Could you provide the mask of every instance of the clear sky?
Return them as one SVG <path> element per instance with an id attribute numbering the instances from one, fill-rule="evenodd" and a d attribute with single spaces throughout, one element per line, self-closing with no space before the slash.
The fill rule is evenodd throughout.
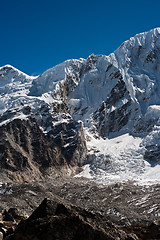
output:
<path id="1" fill-rule="evenodd" d="M 91 54 L 103 54 L 108 55 L 121 45 L 121 43 L 138 33 L 146 31 L 156 27 L 160 27 L 160 0 L 136 0 L 132 1 L 128 0 L 78 0 L 80 1 L 72 0 L 0 0 L 0 66 L 7 64 L 12 65 L 28 74 L 33 75 L 41 74 L 44 71 L 68 59 L 81 57 L 86 58 Z"/>

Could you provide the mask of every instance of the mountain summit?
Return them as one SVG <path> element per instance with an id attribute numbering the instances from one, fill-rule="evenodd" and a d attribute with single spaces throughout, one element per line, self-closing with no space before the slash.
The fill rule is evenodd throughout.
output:
<path id="1" fill-rule="evenodd" d="M 46 71 L 42 75 L 35 77 L 30 77 L 9 65 L 0 68 L 0 129 L 1 133 L 0 152 L 2 174 L 11 178 L 26 179 L 29 173 L 36 178 L 57 172 L 70 174 L 77 171 L 77 166 L 84 169 L 76 177 L 84 176 L 102 181 L 113 181 L 130 179 L 154 180 L 159 178 L 160 168 L 159 164 L 160 158 L 160 89 L 160 27 L 147 32 L 138 34 L 126 41 L 113 53 L 108 56 L 91 54 L 87 59 L 77 59 L 68 60 Z M 12 171 L 17 173 L 13 177 Z"/>

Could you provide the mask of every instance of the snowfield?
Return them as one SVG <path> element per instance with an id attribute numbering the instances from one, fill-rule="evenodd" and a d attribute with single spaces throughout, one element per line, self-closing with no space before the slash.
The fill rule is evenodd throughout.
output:
<path id="1" fill-rule="evenodd" d="M 145 148 L 143 145 L 143 138 L 138 137 L 134 137 L 128 134 L 121 135 L 121 136 L 110 139 L 101 139 L 94 138 L 86 129 L 86 135 L 88 140 L 87 145 L 89 151 L 89 155 L 96 155 L 91 165 L 88 164 L 83 167 L 83 171 L 74 177 L 83 177 L 87 178 L 92 179 L 100 183 L 106 184 L 114 182 L 137 181 L 141 184 L 154 184 L 160 182 L 159 175 L 160 177 L 160 165 L 158 164 L 153 166 L 152 164 L 145 160 L 144 161 L 144 157 Z"/>

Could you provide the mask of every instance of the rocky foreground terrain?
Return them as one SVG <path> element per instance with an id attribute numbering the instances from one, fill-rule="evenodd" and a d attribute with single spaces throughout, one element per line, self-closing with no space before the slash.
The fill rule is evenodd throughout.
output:
<path id="1" fill-rule="evenodd" d="M 158 184 L 147 186 L 140 186 L 135 182 L 117 183 L 106 185 L 100 185 L 94 182 L 83 179 L 58 177 L 53 180 L 19 184 L 17 183 L 2 184 L 0 197 L 1 201 L 1 226 L 0 230 L 7 239 L 22 239 L 26 240 L 31 239 L 129 239 L 160 239 L 160 210 L 159 206 L 160 194 L 160 185 Z"/>

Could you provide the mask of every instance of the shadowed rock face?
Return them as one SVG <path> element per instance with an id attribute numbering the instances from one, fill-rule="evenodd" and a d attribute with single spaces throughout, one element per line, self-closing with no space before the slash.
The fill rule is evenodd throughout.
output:
<path id="1" fill-rule="evenodd" d="M 72 128 L 77 128 L 74 126 L 66 133 L 69 134 L 69 131 L 74 131 L 74 141 L 73 146 L 68 144 L 68 148 L 65 150 L 61 142 L 59 142 L 48 134 L 44 134 L 34 119 L 30 120 L 24 120 L 16 119 L 6 125 L 0 126 L 0 133 L 1 137 L 0 142 L 0 165 L 2 170 L 10 171 L 11 176 L 10 176 L 13 180 L 17 173 L 23 176 L 23 172 L 30 171 L 33 179 L 37 179 L 42 177 L 48 168 L 53 167 L 58 170 L 65 166 L 66 168 L 72 165 L 74 167 L 81 165 L 84 160 L 86 152 L 86 149 L 84 137 L 82 138 L 81 131 L 76 131 Z M 65 132 L 60 130 L 57 125 L 57 133 L 61 136 L 61 140 L 66 137 Z"/>
<path id="2" fill-rule="evenodd" d="M 18 226 L 13 236 L 7 239 L 24 240 L 30 240 L 35 239 L 39 240 L 46 239 L 50 240 L 54 239 L 61 240 L 59 239 L 68 240 L 83 240 L 81 239 L 94 240 L 98 239 L 100 240 L 125 239 L 132 240 L 136 239 L 135 236 L 128 235 L 124 232 L 118 229 L 115 225 L 108 221 L 103 217 L 99 214 L 94 214 L 80 208 L 75 207 L 71 206 L 67 206 L 61 203 L 45 199 L 40 205 L 26 221 L 22 221 Z"/>
<path id="3" fill-rule="evenodd" d="M 144 155 L 144 159 L 148 160 L 153 166 L 155 166 L 153 165 L 160 161 L 160 146 L 152 145 L 147 147 L 146 146 L 146 150 Z"/>
<path id="4" fill-rule="evenodd" d="M 74 165 L 82 166 L 86 159 L 87 151 L 87 149 L 84 136 L 82 123 L 80 121 L 79 123 L 71 119 L 67 122 L 64 122 L 57 124 L 52 129 L 49 133 L 49 135 L 53 137 L 54 141 L 60 148 L 68 164 L 71 164 L 71 166 L 76 166 Z"/>
<path id="5" fill-rule="evenodd" d="M 120 73 L 119 71 L 116 76 L 119 77 L 118 83 L 116 85 L 112 90 L 106 101 L 102 103 L 102 104 L 98 110 L 93 114 L 93 118 L 95 122 L 95 124 L 98 130 L 102 136 L 106 136 L 110 133 L 120 131 L 122 127 L 126 125 L 129 119 L 131 112 L 129 108 L 132 102 L 128 91 Z M 125 99 L 125 103 L 122 104 L 117 107 L 116 106 L 122 99 Z"/>

